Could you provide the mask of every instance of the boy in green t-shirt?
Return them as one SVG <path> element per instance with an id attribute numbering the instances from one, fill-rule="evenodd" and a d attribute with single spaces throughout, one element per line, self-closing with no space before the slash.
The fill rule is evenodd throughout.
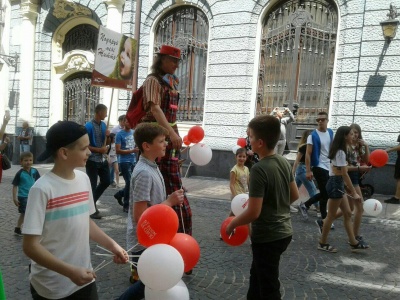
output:
<path id="1" fill-rule="evenodd" d="M 274 149 L 280 137 L 280 125 L 279 120 L 272 116 L 262 115 L 251 120 L 248 126 L 250 143 L 253 150 L 260 158 L 259 162 L 252 167 L 250 175 L 248 208 L 228 225 L 226 231 L 227 235 L 234 234 L 235 227 L 251 223 L 251 235 L 253 260 L 250 272 L 250 282 L 247 299 L 281 299 L 279 276 L 279 263 L 281 255 L 287 248 L 292 238 L 292 229 L 290 217 L 290 204 L 300 197 L 291 171 L 291 167 L 287 160 L 281 156 L 276 154 Z"/>

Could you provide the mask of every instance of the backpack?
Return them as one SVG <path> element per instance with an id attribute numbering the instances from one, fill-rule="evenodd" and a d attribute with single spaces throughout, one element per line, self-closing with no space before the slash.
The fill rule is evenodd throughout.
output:
<path id="1" fill-rule="evenodd" d="M 139 89 L 134 92 L 126 114 L 126 118 L 132 128 L 135 128 L 141 119 L 146 115 L 146 111 L 143 108 L 143 84 Z M 165 85 L 163 82 L 162 78 L 154 74 L 150 74 L 149 76 L 153 76 L 156 77 L 161 85 Z"/>

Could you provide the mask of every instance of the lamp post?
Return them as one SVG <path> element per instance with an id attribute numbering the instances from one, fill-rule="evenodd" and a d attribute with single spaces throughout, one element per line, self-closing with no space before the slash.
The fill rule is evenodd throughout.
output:
<path id="1" fill-rule="evenodd" d="M 13 56 L 2 54 L 0 52 L 0 59 L 1 59 L 9 66 L 14 67 L 14 71 L 16 72 L 17 70 L 18 58 L 19 58 L 18 54 L 16 54 Z M 0 72 L 2 68 L 4 64 L 4 63 L 0 61 Z"/>
<path id="2" fill-rule="evenodd" d="M 397 8 L 392 4 L 390 4 L 389 12 L 387 15 L 389 18 L 385 21 L 380 22 L 385 40 L 389 43 L 391 42 L 391 41 L 396 35 L 397 28 L 400 21 L 396 19 L 400 14 L 397 13 Z"/>

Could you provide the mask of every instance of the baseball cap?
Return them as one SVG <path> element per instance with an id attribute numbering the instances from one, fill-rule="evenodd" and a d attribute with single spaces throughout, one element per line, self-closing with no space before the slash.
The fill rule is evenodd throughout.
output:
<path id="1" fill-rule="evenodd" d="M 72 121 L 59 121 L 50 127 L 46 134 L 46 149 L 42 154 L 38 156 L 37 161 L 43 161 L 50 157 L 55 151 L 62 147 L 64 147 L 74 142 L 87 133 L 86 127 Z"/>
<path id="2" fill-rule="evenodd" d="M 172 46 L 166 45 L 162 45 L 160 50 L 159 53 L 160 54 L 168 55 L 172 57 L 180 59 L 181 57 L 181 50 L 178 48 Z"/>

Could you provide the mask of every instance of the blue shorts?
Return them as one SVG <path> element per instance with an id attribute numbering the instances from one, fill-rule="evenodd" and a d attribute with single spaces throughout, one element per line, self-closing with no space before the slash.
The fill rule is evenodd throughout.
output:
<path id="1" fill-rule="evenodd" d="M 357 171 L 352 171 L 348 172 L 348 174 L 352 183 L 352 184 L 354 187 L 359 186 L 360 178 L 360 173 Z"/>
<path id="2" fill-rule="evenodd" d="M 326 190 L 328 195 L 330 199 L 339 199 L 343 197 L 344 188 L 344 184 L 342 176 L 330 176 L 328 181 L 326 185 Z"/>
<path id="3" fill-rule="evenodd" d="M 29 198 L 25 197 L 18 197 L 19 204 L 18 208 L 18 212 L 22 214 L 24 214 L 26 209 L 27 203 L 27 199 Z"/>

